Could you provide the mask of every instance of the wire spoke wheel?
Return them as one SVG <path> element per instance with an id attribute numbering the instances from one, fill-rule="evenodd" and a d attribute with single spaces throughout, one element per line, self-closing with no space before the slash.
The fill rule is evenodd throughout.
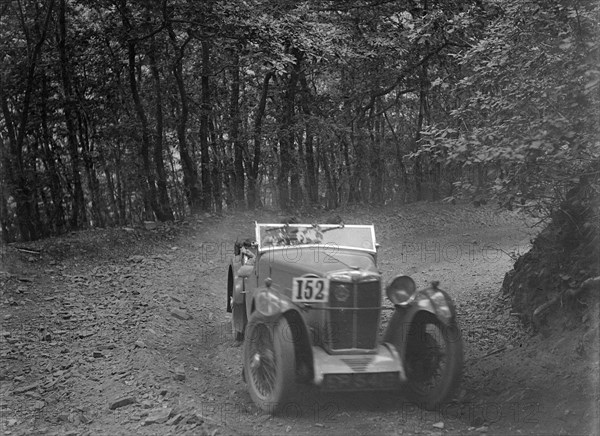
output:
<path id="1" fill-rule="evenodd" d="M 275 413 L 285 405 L 285 401 L 289 398 L 295 387 L 295 352 L 294 345 L 287 320 L 283 316 L 273 323 L 266 322 L 254 314 L 249 321 L 244 342 L 244 370 L 250 394 L 254 402 L 262 409 L 270 413 Z"/>
<path id="2" fill-rule="evenodd" d="M 425 316 L 415 321 L 409 332 L 405 357 L 409 396 L 427 409 L 435 408 L 439 404 L 449 399 L 459 382 L 462 369 L 462 343 L 459 335 L 452 334 L 458 331 L 456 325 L 448 326 L 433 316 Z"/>
<path id="3" fill-rule="evenodd" d="M 420 385 L 424 391 L 433 389 L 440 381 L 447 363 L 447 346 L 439 329 L 431 324 L 426 324 L 422 330 L 418 334 L 423 336 L 419 340 L 419 345 L 414 347 L 408 355 L 408 365 L 412 372 L 413 378 L 415 385 Z"/>
<path id="4" fill-rule="evenodd" d="M 257 392 L 263 397 L 268 398 L 273 391 L 275 385 L 276 373 L 276 360 L 273 341 L 271 333 L 265 324 L 259 324 L 256 329 L 256 340 L 250 345 L 250 372 L 251 380 L 256 388 Z"/>

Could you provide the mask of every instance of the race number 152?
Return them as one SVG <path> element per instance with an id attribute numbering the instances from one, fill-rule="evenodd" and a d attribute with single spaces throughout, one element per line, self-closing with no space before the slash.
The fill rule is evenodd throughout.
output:
<path id="1" fill-rule="evenodd" d="M 320 303 L 328 301 L 329 293 L 329 282 L 327 279 L 319 278 L 293 278 L 293 286 L 292 299 L 294 302 L 313 303 Z"/>

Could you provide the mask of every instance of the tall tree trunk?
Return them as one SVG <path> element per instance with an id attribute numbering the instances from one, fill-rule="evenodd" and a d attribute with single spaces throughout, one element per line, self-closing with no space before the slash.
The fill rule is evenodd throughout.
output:
<path id="1" fill-rule="evenodd" d="M 30 173 L 28 178 L 32 195 L 33 218 L 34 222 L 33 224 L 36 230 L 36 235 L 40 238 L 47 237 L 49 234 L 49 227 L 42 222 L 40 204 L 41 202 L 44 206 L 48 205 L 41 189 L 42 183 L 40 183 L 40 174 L 37 167 L 37 163 L 39 156 L 39 138 L 33 138 L 28 141 L 28 148 L 27 153 L 29 162 L 25 165 L 28 167 Z"/>
<path id="2" fill-rule="evenodd" d="M 315 162 L 313 142 L 314 138 L 311 119 L 310 100 L 310 93 L 305 74 L 301 72 L 300 76 L 300 80 L 302 92 L 302 108 L 305 118 L 305 131 L 306 137 L 304 146 L 305 152 L 306 173 L 304 178 L 305 182 L 305 187 L 309 202 L 313 204 L 318 204 L 318 175 Z"/>
<path id="3" fill-rule="evenodd" d="M 322 160 L 327 182 L 327 192 L 326 196 L 327 208 L 332 209 L 337 208 L 340 204 L 340 198 L 338 190 L 339 186 L 338 179 L 335 173 L 335 167 L 334 165 L 335 159 L 332 153 L 323 152 Z"/>
<path id="4" fill-rule="evenodd" d="M 79 142 L 82 147 L 82 155 L 87 177 L 89 190 L 91 198 L 91 202 L 92 218 L 95 226 L 100 227 L 105 227 L 105 222 L 104 214 L 105 208 L 100 189 L 100 184 L 96 172 L 92 146 L 89 135 L 89 126 L 86 118 L 83 118 L 81 113 L 77 113 L 78 120 Z"/>
<path id="5" fill-rule="evenodd" d="M 120 143 L 117 143 L 116 149 L 114 153 L 115 165 L 116 190 L 117 194 L 117 201 L 119 209 L 119 223 L 124 226 L 127 222 L 127 206 L 126 199 L 129 195 L 128 194 L 129 189 L 124 186 L 123 178 L 123 169 L 121 155 L 122 157 Z"/>
<path id="6" fill-rule="evenodd" d="M 424 62 L 421 68 L 419 99 L 419 110 L 416 129 L 414 150 L 418 149 L 427 109 L 427 88 L 428 84 L 427 73 L 427 62 Z M 414 167 L 414 178 L 416 197 L 416 201 L 419 201 L 423 199 L 423 190 L 422 186 L 423 180 L 423 164 L 421 156 L 419 155 L 415 158 Z"/>
<path id="7" fill-rule="evenodd" d="M 200 206 L 201 200 L 201 193 L 198 184 L 198 174 L 194 160 L 192 158 L 193 153 L 188 150 L 187 137 L 187 124 L 189 113 L 188 99 L 183 76 L 183 66 L 182 64 L 185 48 L 191 37 L 188 36 L 181 46 L 178 45 L 175 33 L 170 23 L 167 28 L 171 42 L 176 54 L 172 68 L 176 83 L 180 102 L 180 106 L 177 110 L 177 134 L 183 174 L 183 180 L 187 203 L 193 213 Z"/>
<path id="8" fill-rule="evenodd" d="M 174 212 L 177 217 L 185 216 L 186 210 L 186 204 L 187 198 L 185 194 L 185 189 L 181 187 L 177 174 L 173 157 L 173 154 L 170 149 L 166 152 L 168 153 L 169 163 L 173 180 L 174 189 L 173 189 L 171 197 L 175 199 L 176 208 Z"/>
<path id="9" fill-rule="evenodd" d="M 279 204 L 282 210 L 286 210 L 300 200 L 299 195 L 299 185 L 296 172 L 297 166 L 296 162 L 295 149 L 294 118 L 296 94 L 301 62 L 303 55 L 301 51 L 294 49 L 292 51 L 297 61 L 291 68 L 286 88 L 282 97 L 282 110 L 281 127 L 279 133 L 280 164 L 278 176 L 279 198 Z M 290 187 L 290 174 L 291 176 L 291 186 Z"/>
<path id="10" fill-rule="evenodd" d="M 262 124 L 265 112 L 269 86 L 269 82 L 274 73 L 268 72 L 264 77 L 261 95 L 256 111 L 253 129 L 253 140 L 254 150 L 252 163 L 249 168 L 248 181 L 248 205 L 252 209 L 260 205 L 260 201 L 258 193 L 257 185 L 259 169 L 261 158 L 261 144 Z"/>
<path id="11" fill-rule="evenodd" d="M 295 206 L 300 206 L 306 202 L 305 196 L 305 192 L 301 183 L 301 174 L 304 174 L 304 180 L 306 180 L 305 150 L 304 147 L 303 135 L 299 133 L 296 135 L 297 139 L 297 147 L 296 164 L 291 171 L 291 184 L 292 198 L 296 198 Z"/>
<path id="12" fill-rule="evenodd" d="M 213 198 L 216 212 L 220 214 L 222 211 L 222 206 L 223 200 L 222 191 L 224 167 L 225 156 L 224 150 L 219 148 L 214 123 L 209 120 L 209 130 L 211 146 L 215 158 L 213 163 L 211 166 L 211 182 Z"/>
<path id="13" fill-rule="evenodd" d="M 12 242 L 12 235 L 10 231 L 10 225 L 8 208 L 7 201 L 7 195 L 8 193 L 3 187 L 0 191 L 0 223 L 2 231 L 2 241 L 0 241 L 0 244 L 4 243 L 7 244 Z M 2 153 L 4 153 L 4 145 L 0 137 L 0 148 L 2 149 Z M 5 180 L 0 179 L 4 187 Z M 2 170 L 3 164 L 0 163 L 0 170 Z M 2 250 L 5 252 L 3 246 Z"/>
<path id="14" fill-rule="evenodd" d="M 389 128 L 392 133 L 396 147 L 396 163 L 397 163 L 402 181 L 402 193 L 403 191 L 402 200 L 403 203 L 407 202 L 408 198 L 408 174 L 406 168 L 404 164 L 400 138 L 398 137 L 394 128 L 391 123 L 387 115 L 384 111 L 384 116 Z"/>
<path id="15" fill-rule="evenodd" d="M 105 176 L 112 214 L 112 217 L 109 212 L 109 217 L 108 221 L 109 225 L 112 224 L 122 224 L 120 219 L 120 215 L 119 210 L 116 199 L 116 194 L 112 175 L 109 169 L 104 153 L 100 149 L 99 154 L 99 162 L 103 170 Z"/>
<path id="16" fill-rule="evenodd" d="M 210 43 L 206 40 L 201 41 L 202 51 L 201 86 L 201 103 L 200 126 L 200 130 L 199 134 L 200 138 L 202 197 L 202 208 L 205 210 L 210 210 L 212 205 L 211 203 L 212 192 L 209 144 L 209 117 L 211 109 L 210 92 L 209 81 L 210 67 L 209 63 L 210 59 Z"/>
<path id="17" fill-rule="evenodd" d="M 70 226 L 76 229 L 84 227 L 87 222 L 84 196 L 80 172 L 80 165 L 79 145 L 77 139 L 75 122 L 74 117 L 75 108 L 73 107 L 75 99 L 72 88 L 68 56 L 66 45 L 66 0 L 60 0 L 59 21 L 59 29 L 58 44 L 60 56 L 60 67 L 62 83 L 65 101 L 64 104 L 64 112 L 67 134 L 67 139 L 72 169 L 73 197 L 73 205 Z"/>
<path id="18" fill-rule="evenodd" d="M 55 0 L 50 0 L 44 21 L 41 27 L 40 36 L 33 49 L 29 62 L 21 113 L 17 131 L 12 118 L 2 80 L 0 74 L 0 103 L 4 117 L 9 141 L 9 150 L 7 154 L 2 143 L 2 152 L 5 166 L 6 178 L 10 184 L 12 193 L 16 203 L 17 225 L 19 229 L 20 235 L 23 240 L 32 240 L 38 237 L 34 224 L 33 196 L 30 190 L 24 167 L 22 152 L 26 134 L 36 69 L 40 52 L 46 38 L 46 34 Z"/>
<path id="19" fill-rule="evenodd" d="M 364 185 L 365 185 L 364 180 L 366 176 L 364 167 L 365 157 L 365 153 L 362 133 L 364 126 L 363 124 L 364 120 L 358 120 L 352 128 L 351 135 L 351 141 L 354 151 L 354 163 L 352 166 L 351 162 L 347 162 L 347 166 L 350 177 L 350 185 L 348 202 L 351 204 L 361 203 L 363 199 Z"/>
<path id="20" fill-rule="evenodd" d="M 245 188 L 244 165 L 244 151 L 245 146 L 240 137 L 240 111 L 239 107 L 240 85 L 239 60 L 239 54 L 235 48 L 232 57 L 232 76 L 230 104 L 230 126 L 231 140 L 233 144 L 234 154 L 234 191 L 236 203 L 245 205 Z"/>
<path id="21" fill-rule="evenodd" d="M 167 180 L 163 157 L 163 115 L 162 108 L 163 104 L 162 97 L 162 88 L 160 78 L 160 74 L 156 60 L 156 48 L 154 40 L 148 54 L 149 60 L 155 88 L 155 108 L 156 126 L 153 155 L 155 165 L 157 173 L 158 201 L 158 211 L 157 218 L 161 221 L 173 221 L 173 213 L 170 205 L 167 188 Z"/>
<path id="22" fill-rule="evenodd" d="M 305 178 L 305 184 L 308 197 L 310 203 L 315 205 L 318 204 L 318 196 L 319 190 L 317 165 L 316 164 L 314 154 L 314 137 L 311 126 L 307 125 L 306 130 L 305 150 L 306 170 L 307 174 Z"/>
<path id="23" fill-rule="evenodd" d="M 43 74 L 42 81 L 42 93 L 40 113 L 41 117 L 43 159 L 47 171 L 53 210 L 51 214 L 51 221 L 56 233 L 60 234 L 64 232 L 66 224 L 65 219 L 65 214 L 63 206 L 63 195 L 61 185 L 60 178 L 52 145 L 52 140 L 49 129 L 48 122 L 48 111 L 46 103 L 49 97 L 46 74 Z"/>
<path id="24" fill-rule="evenodd" d="M 152 212 L 159 216 L 160 212 L 158 205 L 154 175 L 151 166 L 149 151 L 150 147 L 150 137 L 147 117 L 139 94 L 136 76 L 136 41 L 131 38 L 128 42 L 128 55 L 129 77 L 130 87 L 135 108 L 141 129 L 141 136 L 140 153 L 142 161 L 143 177 L 142 185 L 144 193 L 144 218 L 150 220 L 154 218 Z"/>
<path id="25" fill-rule="evenodd" d="M 369 201 L 375 204 L 380 205 L 384 203 L 384 188 L 383 177 L 385 173 L 385 170 L 382 159 L 382 143 L 383 139 L 382 124 L 382 119 L 381 115 L 374 115 L 378 110 L 374 110 L 372 116 L 371 134 L 370 132 L 372 146 L 370 151 L 371 157 L 370 155 L 371 166 L 370 171 L 371 177 Z M 380 105 L 376 102 L 373 109 L 375 109 Z"/>
<path id="26" fill-rule="evenodd" d="M 144 204 L 143 219 L 153 220 L 155 215 L 158 217 L 160 213 L 157 197 L 156 183 L 150 157 L 150 137 L 147 117 L 140 96 L 138 86 L 138 81 L 142 78 L 137 78 L 136 75 L 141 76 L 141 70 L 136 63 L 136 46 L 137 40 L 133 36 L 133 27 L 129 19 L 127 7 L 127 0 L 121 0 L 119 9 L 127 38 L 128 68 L 129 84 L 136 113 L 140 126 L 141 134 L 140 155 L 142 163 L 142 175 L 141 186 L 143 194 Z"/>
<path id="27" fill-rule="evenodd" d="M 429 84 L 428 77 L 428 60 L 424 59 L 420 69 L 419 88 L 419 110 L 416 129 L 414 149 L 417 151 L 419 147 L 419 142 L 421 138 L 421 132 L 423 128 L 425 118 L 427 117 L 427 96 Z M 423 199 L 423 190 L 422 186 L 423 180 L 423 161 L 421 155 L 417 155 L 415 159 L 414 168 L 416 198 L 417 202 Z M 428 5 L 428 0 L 423 0 L 422 3 L 424 16 L 428 14 L 429 10 Z M 426 47 L 429 47 L 429 43 L 425 43 Z"/>

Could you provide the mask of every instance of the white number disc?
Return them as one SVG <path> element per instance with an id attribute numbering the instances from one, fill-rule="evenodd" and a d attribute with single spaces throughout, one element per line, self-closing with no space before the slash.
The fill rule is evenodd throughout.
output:
<path id="1" fill-rule="evenodd" d="M 292 301 L 306 303 L 324 303 L 329 301 L 329 280 L 322 278 L 315 278 L 299 277 L 293 279 L 293 284 Z"/>

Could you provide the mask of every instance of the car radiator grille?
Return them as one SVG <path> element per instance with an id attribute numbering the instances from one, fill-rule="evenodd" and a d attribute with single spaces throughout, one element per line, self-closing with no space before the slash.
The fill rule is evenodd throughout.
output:
<path id="1" fill-rule="evenodd" d="M 333 351 L 347 349 L 376 349 L 381 298 L 380 281 L 374 281 L 347 283 L 332 281 L 330 285 L 330 298 L 327 324 L 326 347 Z"/>

